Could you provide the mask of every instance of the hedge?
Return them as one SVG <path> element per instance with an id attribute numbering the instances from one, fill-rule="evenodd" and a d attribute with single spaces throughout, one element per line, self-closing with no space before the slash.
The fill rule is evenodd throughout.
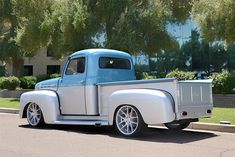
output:
<path id="1" fill-rule="evenodd" d="M 50 79 L 50 76 L 46 74 L 42 74 L 44 75 L 40 75 L 36 76 L 37 80 L 37 83 L 45 80 Z"/>
<path id="2" fill-rule="evenodd" d="M 51 74 L 50 77 L 51 78 L 56 78 L 61 77 L 61 74 L 53 73 L 55 74 Z"/>
<path id="3" fill-rule="evenodd" d="M 34 89 L 35 85 L 37 81 L 37 78 L 33 76 L 25 76 L 21 78 L 20 79 L 20 87 L 24 89 Z"/>
<path id="4" fill-rule="evenodd" d="M 20 82 L 19 78 L 12 76 L 10 77 L 1 77 L 0 80 L 0 88 L 3 89 L 14 90 L 18 87 L 20 86 Z"/>
<path id="5" fill-rule="evenodd" d="M 229 73 L 228 71 L 224 70 L 223 69 L 221 73 L 211 75 L 209 78 L 213 80 L 213 93 L 220 94 L 229 94 L 234 93 L 233 88 L 234 90 L 235 84 L 235 74 L 233 73 Z"/>
<path id="6" fill-rule="evenodd" d="M 180 71 L 177 69 L 171 72 L 166 75 L 166 78 L 176 78 L 178 80 L 195 80 L 196 78 L 195 73 L 194 72 L 190 72 Z"/>
<path id="7" fill-rule="evenodd" d="M 23 89 L 34 89 L 36 83 L 41 82 L 39 81 L 47 80 L 47 79 L 60 77 L 60 74 L 54 74 L 50 75 L 40 75 L 36 77 L 34 76 L 26 76 L 19 78 L 13 76 L 9 77 L 0 77 L 0 89 L 3 89 L 14 90 L 19 87 Z"/>

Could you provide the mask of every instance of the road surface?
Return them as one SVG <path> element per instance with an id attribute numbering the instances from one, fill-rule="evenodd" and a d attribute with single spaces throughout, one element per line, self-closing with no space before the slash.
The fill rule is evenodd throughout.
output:
<path id="1" fill-rule="evenodd" d="M 54 126 L 52 125 L 42 128 L 35 129 L 30 127 L 27 123 L 26 119 L 20 119 L 18 115 L 0 114 L 0 157 L 133 157 L 210 157 L 235 157 L 235 134 L 231 133 L 226 133 L 202 131 L 188 130 L 180 132 L 173 132 L 163 128 L 149 128 L 142 137 L 134 138 L 124 138 L 117 136 L 111 128 L 100 128 L 80 126 Z"/>

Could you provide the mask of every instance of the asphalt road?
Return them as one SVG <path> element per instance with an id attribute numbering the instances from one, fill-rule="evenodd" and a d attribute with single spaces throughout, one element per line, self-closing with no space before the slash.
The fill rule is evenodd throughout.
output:
<path id="1" fill-rule="evenodd" d="M 55 126 L 51 125 L 43 128 L 34 129 L 27 124 L 26 119 L 20 119 L 18 115 L 0 114 L 0 157 L 94 157 L 111 157 L 115 156 L 120 157 L 180 157 L 235 157 L 235 134 L 231 133 L 226 133 L 202 131 L 188 130 L 180 132 L 174 132 L 161 128 L 149 128 L 142 137 L 134 138 L 124 138 L 117 136 L 111 128 L 100 128 L 80 126 Z"/>

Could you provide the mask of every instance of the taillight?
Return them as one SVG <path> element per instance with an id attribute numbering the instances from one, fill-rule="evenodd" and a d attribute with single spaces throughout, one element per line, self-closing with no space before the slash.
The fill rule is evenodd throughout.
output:
<path id="1" fill-rule="evenodd" d="M 187 116 L 187 112 L 185 110 L 183 113 L 182 111 L 182 116 Z"/>

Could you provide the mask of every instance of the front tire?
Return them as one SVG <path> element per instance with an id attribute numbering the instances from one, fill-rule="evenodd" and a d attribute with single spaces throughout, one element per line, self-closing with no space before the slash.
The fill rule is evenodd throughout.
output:
<path id="1" fill-rule="evenodd" d="M 35 103 L 31 103 L 28 105 L 27 112 L 27 120 L 30 125 L 34 127 L 36 127 L 41 126 L 45 124 L 42 112 L 40 107 Z"/>
<path id="2" fill-rule="evenodd" d="M 140 113 L 135 107 L 128 105 L 124 105 L 117 109 L 117 110 L 115 114 L 115 122 L 114 124 L 116 129 L 118 133 L 124 136 L 137 136 L 142 134 L 144 130 L 147 126 L 144 122 L 142 117 Z"/>

